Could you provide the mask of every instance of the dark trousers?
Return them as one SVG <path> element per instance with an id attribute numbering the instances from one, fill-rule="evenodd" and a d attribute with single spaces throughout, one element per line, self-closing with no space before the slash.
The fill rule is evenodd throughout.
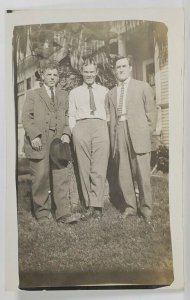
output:
<path id="1" fill-rule="evenodd" d="M 109 138 L 108 131 L 107 122 L 99 119 L 86 119 L 78 121 L 73 130 L 73 142 L 76 153 L 81 184 L 82 191 L 86 206 L 99 207 L 103 207 L 104 205 L 103 201 L 107 169 L 109 153 Z"/>
<path id="2" fill-rule="evenodd" d="M 49 135 L 48 142 L 46 148 L 46 153 L 44 158 L 40 160 L 34 159 L 36 160 L 30 159 L 30 166 L 32 177 L 32 194 L 34 210 L 35 215 L 37 219 L 44 217 L 49 217 L 51 213 L 51 209 L 52 203 L 51 204 L 52 196 L 52 191 L 50 181 L 51 174 L 52 176 L 52 181 L 54 198 L 55 208 L 55 215 L 56 219 L 61 217 L 70 213 L 70 206 L 68 198 L 70 174 L 70 169 L 69 171 L 70 166 L 63 169 L 57 170 L 51 170 L 50 165 L 49 153 L 50 145 L 55 136 L 55 132 L 49 129 Z"/>
<path id="3" fill-rule="evenodd" d="M 139 190 L 139 206 L 140 211 L 143 216 L 150 216 L 152 213 L 152 198 L 150 180 L 150 154 L 148 153 L 137 154 L 134 150 L 132 144 L 129 132 L 127 121 L 123 121 L 118 123 L 117 132 L 118 132 L 117 149 L 117 154 L 116 154 L 118 166 L 118 178 L 120 188 L 122 192 L 128 209 L 132 214 L 136 214 L 137 210 L 137 201 L 135 191 L 135 181 L 137 182 Z"/>

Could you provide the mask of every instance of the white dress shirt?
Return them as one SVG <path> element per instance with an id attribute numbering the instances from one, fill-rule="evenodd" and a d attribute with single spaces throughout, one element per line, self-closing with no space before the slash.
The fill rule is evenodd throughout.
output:
<path id="1" fill-rule="evenodd" d="M 122 114 L 119 118 L 119 121 L 123 121 L 127 120 L 127 107 L 126 109 L 127 103 L 127 92 L 128 86 L 130 79 L 130 77 L 128 78 L 123 82 L 124 84 L 124 90 L 123 101 Z M 117 108 L 119 105 L 120 96 L 121 92 L 121 88 L 122 82 L 119 82 L 117 88 Z"/>
<path id="2" fill-rule="evenodd" d="M 82 83 L 84 84 L 72 90 L 69 95 L 69 125 L 71 130 L 71 132 L 75 125 L 77 120 L 85 119 L 88 118 L 88 119 L 97 118 L 104 120 L 106 120 L 105 101 L 105 97 L 108 91 L 109 90 L 105 87 L 95 83 L 92 86 L 92 90 L 94 98 L 94 100 L 96 108 L 93 115 L 90 114 L 90 98 L 88 85 L 86 83 Z"/>

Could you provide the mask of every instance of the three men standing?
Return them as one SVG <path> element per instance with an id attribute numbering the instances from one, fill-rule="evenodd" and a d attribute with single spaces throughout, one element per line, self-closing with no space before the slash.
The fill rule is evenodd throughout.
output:
<path id="1" fill-rule="evenodd" d="M 107 126 L 105 106 L 105 97 L 108 91 L 105 87 L 94 83 L 97 75 L 97 67 L 94 61 L 89 59 L 84 62 L 81 72 L 83 77 L 83 84 L 70 92 L 69 99 L 69 124 L 72 132 L 74 148 L 76 152 L 81 185 L 86 208 L 89 208 L 86 216 L 90 217 L 101 218 L 102 213 L 104 193 L 110 144 L 109 143 L 108 127 Z"/>
<path id="2" fill-rule="evenodd" d="M 55 87 L 59 80 L 58 71 L 55 66 L 47 66 L 43 74 L 44 86 L 28 93 L 23 112 L 23 123 L 26 134 L 24 146 L 26 155 L 29 159 L 33 178 L 32 191 L 35 215 L 39 222 L 49 219 L 50 209 L 50 174 L 49 161 L 50 145 L 55 138 L 61 138 L 62 142 L 69 143 L 71 131 L 77 160 L 83 196 L 87 210 L 86 217 L 101 218 L 104 198 L 104 193 L 109 153 L 110 143 L 112 156 L 117 166 L 118 182 L 126 203 L 126 207 L 123 218 L 137 214 L 138 205 L 135 192 L 135 182 L 137 182 L 139 190 L 139 211 L 148 223 L 152 214 L 152 200 L 150 180 L 150 165 L 151 135 L 155 127 L 155 106 L 152 91 L 148 83 L 131 79 L 132 63 L 132 56 L 117 58 L 115 65 L 115 73 L 119 84 L 110 91 L 104 87 L 95 83 L 97 72 L 97 66 L 93 60 L 87 59 L 82 67 L 83 84 L 70 92 L 69 99 L 69 116 L 67 120 L 68 101 L 66 92 L 59 90 Z M 56 216 L 57 220 L 62 218 L 66 201 L 61 201 L 57 206 Z M 110 123 L 110 141 L 108 131 L 106 111 L 109 115 Z M 68 182 L 66 172 L 63 180 L 63 184 Z M 56 181 L 56 186 L 60 185 Z"/>
<path id="3" fill-rule="evenodd" d="M 110 135 L 112 156 L 116 163 L 118 171 L 118 182 L 126 203 L 126 208 L 123 217 L 133 216 L 137 214 L 137 201 L 135 191 L 135 181 L 137 182 L 139 190 L 139 205 L 140 213 L 149 224 L 152 213 L 152 200 L 150 180 L 150 162 L 151 140 L 151 135 L 155 127 L 155 108 L 152 90 L 146 82 L 134 80 L 131 76 L 132 66 L 132 56 L 121 57 L 116 60 L 115 67 L 115 73 L 118 81 L 118 85 L 108 92 L 106 101 L 108 110 L 110 115 Z"/>

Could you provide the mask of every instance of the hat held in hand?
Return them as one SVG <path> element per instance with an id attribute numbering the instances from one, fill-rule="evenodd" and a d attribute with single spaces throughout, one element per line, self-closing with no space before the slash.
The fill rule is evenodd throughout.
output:
<path id="1" fill-rule="evenodd" d="M 69 161 L 72 161 L 72 159 L 70 147 L 69 143 L 64 142 L 64 143 L 62 142 L 60 138 L 55 138 L 52 142 L 50 146 L 50 157 L 53 163 L 53 167 L 56 168 L 60 169 L 65 167 L 68 165 Z"/>

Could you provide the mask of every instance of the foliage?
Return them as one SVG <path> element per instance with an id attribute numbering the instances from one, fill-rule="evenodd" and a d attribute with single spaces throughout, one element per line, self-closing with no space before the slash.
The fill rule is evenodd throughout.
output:
<path id="1" fill-rule="evenodd" d="M 157 151 L 157 155 L 158 159 L 157 164 L 157 168 L 158 172 L 160 170 L 164 172 L 164 173 L 168 173 L 169 169 L 169 150 L 167 146 L 162 144 L 163 145 L 160 145 Z"/>
<path id="2" fill-rule="evenodd" d="M 164 65 L 168 58 L 168 42 L 167 35 L 168 31 L 167 27 L 164 23 L 158 22 L 152 22 L 150 28 L 151 29 L 153 30 L 154 37 L 159 49 L 159 60 L 160 66 Z"/>
<path id="3" fill-rule="evenodd" d="M 155 41 L 159 47 L 160 59 L 160 63 L 163 64 L 167 59 L 167 28 L 163 23 L 157 22 L 148 22 L 135 20 L 137 21 L 125 21 L 86 23 L 74 23 L 44 24 L 21 26 L 16 26 L 14 30 L 15 48 L 18 52 L 18 56 L 21 57 L 21 53 L 25 58 L 27 48 L 30 48 L 31 54 L 37 56 L 39 60 L 48 59 L 52 56 L 57 57 L 59 61 L 69 54 L 72 67 L 78 71 L 84 58 L 90 57 L 94 57 L 98 64 L 102 64 L 105 70 L 106 64 L 109 64 L 109 54 L 110 46 L 109 42 L 114 38 L 117 39 L 120 31 L 127 34 L 131 37 L 133 33 L 144 26 L 149 28 L 154 34 Z"/>
<path id="4" fill-rule="evenodd" d="M 158 148 L 152 160 L 151 164 L 153 168 L 153 170 L 152 172 L 156 170 L 157 171 L 162 171 L 164 173 L 168 173 L 169 171 L 169 150 L 167 146 L 163 144 L 161 144 Z"/>

